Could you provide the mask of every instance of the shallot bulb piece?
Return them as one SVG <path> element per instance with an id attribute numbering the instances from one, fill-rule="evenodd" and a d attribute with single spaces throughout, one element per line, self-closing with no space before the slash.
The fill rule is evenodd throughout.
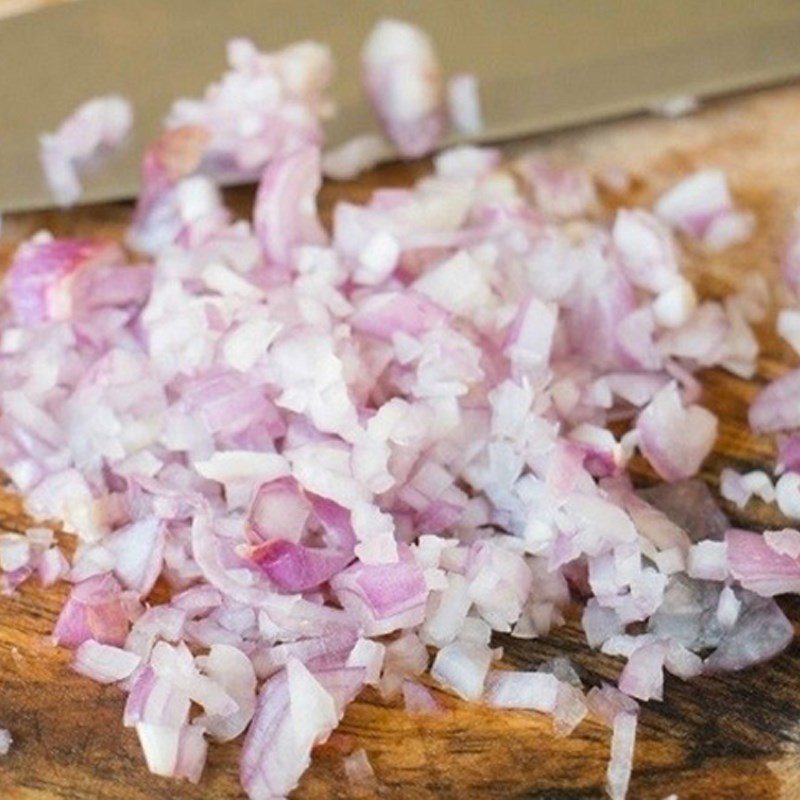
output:
<path id="1" fill-rule="evenodd" d="M 446 117 L 444 107 L 444 81 L 442 71 L 432 41 L 423 31 L 409 23 L 392 19 L 385 19 L 378 23 L 367 38 L 361 53 L 363 85 L 373 108 L 387 136 L 395 145 L 401 155 L 410 158 L 422 157 L 437 147 L 445 131 Z"/>
<path id="2" fill-rule="evenodd" d="M 55 200 L 62 208 L 76 204 L 82 193 L 81 172 L 122 144 L 130 132 L 133 122 L 133 112 L 130 102 L 121 96 L 109 95 L 92 99 L 79 106 L 59 127 L 55 132 L 43 134 L 40 138 L 40 159 L 46 179 Z"/>
<path id="3" fill-rule="evenodd" d="M 745 240 L 751 236 L 755 223 L 753 213 L 736 210 L 725 173 L 720 170 L 706 169 L 695 173 L 679 183 L 658 199 L 655 208 L 656 214 L 669 224 L 701 242 L 711 251 L 718 251 Z"/>

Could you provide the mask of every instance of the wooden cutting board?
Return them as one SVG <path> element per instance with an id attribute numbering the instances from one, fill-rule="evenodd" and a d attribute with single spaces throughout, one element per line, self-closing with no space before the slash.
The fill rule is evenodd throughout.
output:
<path id="1" fill-rule="evenodd" d="M 45 591 L 29 583 L 14 598 L 0 598 L 0 725 L 10 728 L 15 741 L 10 754 L 0 760 L 1 800 L 224 800 L 242 797 L 236 778 L 240 742 L 212 747 L 200 786 L 172 782 L 147 774 L 134 732 L 121 726 L 123 694 L 113 687 L 101 687 L 70 672 L 67 652 L 52 647 L 47 639 L 67 590 L 63 586 Z M 555 738 L 547 717 L 519 712 L 498 712 L 438 694 L 448 712 L 438 718 L 409 717 L 398 704 L 386 704 L 367 694 L 349 709 L 337 734 L 315 753 L 313 764 L 294 796 L 303 800 L 323 800 L 374 795 L 352 793 L 343 775 L 342 754 L 364 747 L 378 775 L 377 797 L 393 800 L 487 800 L 491 799 L 586 800 L 602 797 L 610 733 L 589 720 L 567 739 Z M 605 195 L 608 211 L 620 205 L 646 203 L 680 177 L 698 167 L 720 166 L 729 173 L 738 201 L 758 214 L 758 233 L 750 242 L 710 258 L 696 252 L 690 258 L 690 271 L 704 297 L 721 297 L 751 270 L 761 271 L 776 285 L 777 252 L 800 198 L 800 86 L 760 92 L 720 103 L 683 120 L 642 119 L 605 125 L 524 144 L 598 171 L 614 165 L 629 169 L 635 180 L 625 196 Z M 664 703 L 651 703 L 642 711 L 630 799 L 659 800 L 674 792 L 682 800 L 771 800 L 800 798 L 800 644 L 796 643 L 772 663 L 742 673 L 683 682 L 668 676 Z M 747 382 L 715 370 L 703 374 L 704 402 L 721 417 L 719 442 L 702 475 L 714 487 L 721 468 L 770 468 L 774 452 L 769 441 L 752 437 L 746 426 L 746 407 L 758 387 L 795 361 L 774 335 L 771 319 L 757 330 L 763 347 L 757 378 Z M 8 217 L 0 241 L 0 268 L 5 269 L 16 243 L 44 226 L 57 235 L 120 236 L 130 216 L 129 204 L 112 204 L 66 212 L 48 212 Z M 619 661 L 588 651 L 575 620 L 547 640 L 526 642 L 500 637 L 507 664 L 528 669 L 561 652 L 573 659 L 588 684 L 617 676 Z M 324 186 L 322 202 L 325 212 L 339 199 L 365 200 L 376 185 L 406 185 L 430 168 L 425 164 L 385 167 L 355 183 Z M 754 504 L 744 512 L 725 506 L 736 525 L 758 527 L 786 525 L 774 508 Z M 13 495 L 0 491 L 0 529 L 15 531 L 29 524 Z M 241 190 L 228 195 L 235 209 L 247 214 L 252 192 Z M 800 622 L 800 599 L 781 603 L 796 625 Z M 643 484 L 654 478 L 641 464 L 636 475 Z"/>

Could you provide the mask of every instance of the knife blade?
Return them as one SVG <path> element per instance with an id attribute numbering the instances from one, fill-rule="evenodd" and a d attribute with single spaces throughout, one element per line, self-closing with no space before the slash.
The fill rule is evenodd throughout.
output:
<path id="1" fill-rule="evenodd" d="M 331 145 L 376 128 L 361 92 L 358 68 L 359 48 L 372 25 L 383 16 L 396 16 L 417 23 L 433 36 L 446 72 L 472 71 L 479 78 L 486 125 L 475 141 L 499 141 L 641 111 L 678 94 L 704 97 L 800 78 L 800 3 L 790 0 L 536 0 L 239 0 L 84 0 L 0 20 L 0 210 L 28 210 L 53 205 L 38 161 L 38 135 L 54 129 L 77 105 L 94 96 L 115 92 L 130 98 L 135 112 L 134 132 L 126 146 L 86 181 L 82 203 L 123 199 L 137 194 L 139 160 L 147 142 L 154 138 L 173 99 L 197 95 L 224 70 L 225 42 L 233 36 L 247 36 L 265 51 L 312 38 L 331 45 L 338 71 L 333 91 L 340 111 L 327 130 Z"/>

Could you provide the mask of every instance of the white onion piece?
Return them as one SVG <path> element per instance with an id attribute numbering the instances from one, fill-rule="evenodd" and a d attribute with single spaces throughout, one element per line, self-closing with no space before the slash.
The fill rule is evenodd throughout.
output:
<path id="1" fill-rule="evenodd" d="M 751 496 L 756 495 L 765 502 L 769 503 L 775 501 L 775 490 L 769 477 L 764 471 L 756 470 L 741 475 L 726 467 L 720 474 L 720 492 L 723 497 L 735 503 L 739 508 L 743 508 L 748 502 Z"/>
<path id="2" fill-rule="evenodd" d="M 484 698 L 489 705 L 498 708 L 506 708 L 527 709 L 550 713 L 554 713 L 557 703 L 559 680 L 553 674 L 531 672 L 495 671 L 488 676 Z"/>
<path id="3" fill-rule="evenodd" d="M 111 683 L 123 680 L 131 675 L 141 663 L 141 658 L 136 654 L 119 648 L 101 644 L 93 640 L 85 640 L 75 652 L 71 666 L 76 671 L 101 683 Z"/>
<path id="4" fill-rule="evenodd" d="M 60 548 L 56 547 L 52 547 L 41 554 L 38 559 L 36 567 L 39 578 L 43 586 L 47 587 L 52 585 L 65 577 L 69 571 L 69 563 Z"/>
<path id="5" fill-rule="evenodd" d="M 765 433 L 800 428 L 800 404 L 797 400 L 800 389 L 800 369 L 796 369 L 785 374 L 771 383 L 759 393 L 749 409 L 749 424 L 758 433 Z"/>
<path id="6" fill-rule="evenodd" d="M 155 518 L 146 518 L 116 531 L 104 540 L 104 546 L 114 557 L 114 572 L 125 587 L 134 590 L 141 596 L 146 596 L 151 590 L 162 569 L 165 535 L 164 523 Z"/>
<path id="7" fill-rule="evenodd" d="M 445 123 L 443 107 L 444 93 L 441 69 L 432 43 L 427 35 L 411 24 L 393 19 L 384 19 L 375 26 L 364 44 L 361 55 L 363 83 L 372 106 L 385 132 L 403 156 L 414 158 L 427 154 L 437 146 L 444 131 Z"/>
<path id="8" fill-rule="evenodd" d="M 187 616 L 186 612 L 179 608 L 162 605 L 152 607 L 144 612 L 136 621 L 126 639 L 125 644 L 126 649 L 139 655 L 144 658 L 148 658 L 157 639 L 162 639 L 173 642 L 178 640 L 183 632 Z"/>
<path id="9" fill-rule="evenodd" d="M 92 99 L 78 107 L 60 126 L 56 132 L 44 134 L 40 137 L 40 158 L 47 182 L 55 200 L 62 207 L 73 205 L 79 198 L 82 192 L 79 171 L 103 154 L 119 146 L 130 132 L 133 116 L 131 105 L 126 99 L 115 95 L 109 95 Z"/>
<path id="10" fill-rule="evenodd" d="M 146 150 L 141 167 L 141 189 L 127 239 L 134 248 L 152 254 L 174 243 L 180 235 L 195 227 L 214 227 L 225 222 L 227 217 L 218 192 L 213 184 L 201 176 L 194 175 L 208 148 L 210 136 L 208 129 L 195 125 L 185 125 L 165 132 Z"/>
<path id="11" fill-rule="evenodd" d="M 13 743 L 13 738 L 8 730 L 4 728 L 0 728 L 0 756 L 6 756 L 10 750 Z"/>
<path id="12" fill-rule="evenodd" d="M 582 170 L 552 164 L 539 157 L 530 157 L 522 161 L 519 166 L 525 180 L 530 184 L 537 205 L 544 213 L 554 217 L 567 219 L 584 215 L 596 202 L 596 192 L 590 176 Z"/>
<path id="13" fill-rule="evenodd" d="M 255 716 L 246 736 L 240 767 L 240 779 L 251 800 L 268 800 L 285 796 L 294 788 L 310 762 L 311 749 L 317 743 L 326 739 L 338 723 L 347 704 L 360 689 L 363 671 L 358 669 L 322 671 L 313 675 L 298 661 L 290 659 L 285 671 L 268 680 L 260 692 Z"/>
<path id="14" fill-rule="evenodd" d="M 116 243 L 79 239 L 71 240 L 67 239 L 55 240 L 46 235 L 38 235 L 18 248 L 11 263 L 5 290 L 17 318 L 21 323 L 30 324 L 55 319 L 68 319 L 73 313 L 73 291 L 76 276 L 85 271 L 98 269 L 102 266 L 118 265 L 124 262 L 124 255 Z"/>
<path id="15" fill-rule="evenodd" d="M 385 647 L 384 664 L 379 689 L 384 697 L 392 697 L 400 691 L 407 679 L 415 678 L 422 674 L 429 666 L 429 658 L 428 651 L 416 634 L 408 632 Z"/>
<path id="16" fill-rule="evenodd" d="M 267 260 L 275 266 L 288 267 L 293 252 L 297 246 L 323 244 L 326 240 L 326 234 L 318 219 L 316 209 L 316 197 L 321 181 L 319 149 L 308 146 L 269 162 L 261 177 L 254 207 L 254 227 Z"/>
<path id="17" fill-rule="evenodd" d="M 657 296 L 652 305 L 653 317 L 656 323 L 662 327 L 674 329 L 684 325 L 688 322 L 697 304 L 697 298 L 694 290 L 690 283 L 680 276 L 669 288 L 665 289 Z"/>
<path id="18" fill-rule="evenodd" d="M 148 768 L 152 773 L 166 777 L 184 778 L 193 783 L 199 783 L 205 764 L 207 748 L 202 728 L 189 725 L 178 727 L 141 722 L 136 724 L 136 730 Z"/>
<path id="19" fill-rule="evenodd" d="M 724 581 L 728 575 L 727 547 L 725 542 L 702 541 L 693 545 L 688 552 L 686 571 L 690 577 L 706 580 Z"/>
<path id="20" fill-rule="evenodd" d="M 738 619 L 742 604 L 731 587 L 727 586 L 721 590 L 716 613 L 717 619 L 721 627 L 726 630 L 731 630 L 735 625 Z"/>
<path id="21" fill-rule="evenodd" d="M 475 700 L 481 698 L 492 657 L 491 651 L 488 647 L 456 641 L 444 647 L 438 652 L 431 669 L 432 676 L 443 685 L 451 689 L 464 699 Z"/>
<path id="22" fill-rule="evenodd" d="M 220 741 L 227 741 L 236 737 L 245 730 L 253 715 L 256 704 L 256 678 L 251 660 L 242 652 L 236 648 L 223 644 L 214 644 L 207 655 L 197 659 L 197 663 L 204 674 L 221 687 L 224 692 L 235 701 L 238 707 L 233 714 L 207 714 L 196 719 L 195 724 L 203 726 L 209 734 Z"/>
<path id="23" fill-rule="evenodd" d="M 426 642 L 441 647 L 453 641 L 461 630 L 466 619 L 472 603 L 469 594 L 467 581 L 462 575 L 452 574 L 447 577 L 447 587 L 438 595 L 434 610 L 429 612 L 422 631 L 422 636 Z"/>
<path id="24" fill-rule="evenodd" d="M 334 149 L 326 151 L 322 158 L 322 170 L 324 175 L 335 180 L 351 180 L 376 166 L 387 156 L 388 150 L 387 143 L 379 136 L 371 134 L 364 134 L 355 137 L 345 142 Z"/>
<path id="25" fill-rule="evenodd" d="M 168 682 L 204 708 L 207 714 L 214 716 L 230 716 L 239 712 L 239 706 L 236 700 L 230 696 L 220 684 L 199 672 L 190 653 L 184 644 L 173 647 L 165 642 L 158 642 L 153 649 L 150 658 L 150 665 L 157 677 Z M 238 681 L 234 681 L 233 685 L 238 685 Z"/>
<path id="26" fill-rule="evenodd" d="M 772 658 L 786 648 L 793 637 L 793 628 L 791 623 L 772 599 L 757 597 L 751 594 L 746 596 L 735 627 L 725 634 L 715 650 L 705 660 L 703 670 L 708 673 L 744 669 Z"/>
<path id="27" fill-rule="evenodd" d="M 140 723 L 146 723 L 161 727 L 179 728 L 188 724 L 191 701 L 187 694 L 177 687 L 171 681 L 157 677 L 152 668 L 148 666 L 134 674 L 124 711 L 123 724 L 127 727 L 134 727 Z"/>
<path id="28" fill-rule="evenodd" d="M 608 727 L 613 728 L 616 719 L 619 714 L 624 713 L 635 715 L 639 713 L 639 704 L 627 695 L 608 684 L 604 684 L 600 687 L 594 687 L 587 693 L 586 700 L 590 713 Z"/>
<path id="29" fill-rule="evenodd" d="M 559 685 L 553 720 L 553 728 L 556 736 L 568 736 L 586 717 L 588 710 L 582 690 L 562 680 Z"/>
<path id="30" fill-rule="evenodd" d="M 416 563 L 406 560 L 401 560 L 394 564 L 377 565 L 355 564 L 341 571 L 331 579 L 331 586 L 340 602 L 360 623 L 368 636 L 382 635 L 403 627 L 411 627 L 422 622 L 428 593 L 423 574 Z"/>
<path id="31" fill-rule="evenodd" d="M 119 583 L 110 575 L 98 575 L 75 585 L 59 616 L 54 629 L 53 638 L 57 643 L 67 647 L 76 648 L 86 640 L 93 639 L 102 644 L 121 646 L 125 641 L 129 626 L 129 616 L 124 604 Z"/>
<path id="32" fill-rule="evenodd" d="M 289 466 L 285 458 L 275 453 L 267 453 L 239 450 L 230 450 L 215 453 L 207 460 L 195 463 L 195 468 L 199 474 L 205 478 L 225 484 L 236 481 L 249 480 L 258 480 L 264 483 L 289 474 Z"/>
<path id="33" fill-rule="evenodd" d="M 683 406 L 674 382 L 661 390 L 637 418 L 637 429 L 639 433 L 639 446 L 646 458 L 662 477 L 672 481 L 692 476 L 698 471 L 704 459 L 712 449 L 717 433 L 717 419 L 711 412 L 697 405 Z"/>
<path id="34" fill-rule="evenodd" d="M 708 169 L 700 171 L 683 180 L 658 199 L 655 208 L 657 215 L 683 232 L 700 240 L 711 250 L 719 250 L 749 238 L 755 225 L 752 214 L 735 210 L 725 174 L 719 170 Z"/>
<path id="35" fill-rule="evenodd" d="M 431 691 L 426 687 L 415 681 L 407 680 L 403 682 L 402 691 L 405 710 L 411 714 L 438 714 L 442 712 L 442 707 Z"/>
<path id="36" fill-rule="evenodd" d="M 634 284 L 650 291 L 659 293 L 672 287 L 679 278 L 678 250 L 670 231 L 661 221 L 647 212 L 639 209 L 632 210 L 622 209 L 617 213 L 612 232 L 613 242 L 627 275 Z"/>
<path id="37" fill-rule="evenodd" d="M 762 596 L 768 597 L 788 592 L 797 593 L 800 589 L 800 559 L 774 550 L 762 535 L 732 528 L 726 534 L 725 538 L 731 575 L 744 587 Z"/>
<path id="38" fill-rule="evenodd" d="M 611 748 L 611 756 L 607 771 L 607 790 L 612 800 L 624 800 L 627 794 L 633 763 L 637 722 L 637 716 L 626 712 L 621 712 L 616 717 L 613 724 L 613 728 Z"/>
<path id="39" fill-rule="evenodd" d="M 363 748 L 360 748 L 344 759 L 344 769 L 349 783 L 358 790 L 370 789 L 374 789 L 376 782 L 376 776 L 367 754 Z"/>
<path id="40" fill-rule="evenodd" d="M 619 680 L 619 688 L 627 694 L 641 700 L 662 699 L 663 689 L 663 670 L 667 652 L 666 645 L 661 642 L 644 643 L 632 652 L 624 668 Z"/>
<path id="41" fill-rule="evenodd" d="M 793 223 L 783 251 L 781 262 L 782 272 L 784 280 L 790 289 L 796 294 L 800 289 L 800 220 L 796 211 Z"/>
<path id="42" fill-rule="evenodd" d="M 30 542 L 22 534 L 5 533 L 7 534 L 0 534 L 0 570 L 7 572 L 11 572 L 28 566 L 31 559 L 31 551 Z"/>
<path id="43" fill-rule="evenodd" d="M 452 76 L 447 83 L 447 100 L 449 117 L 456 131 L 467 136 L 474 136 L 480 133 L 484 126 L 481 106 L 478 81 L 474 74 L 463 73 Z"/>
<path id="44" fill-rule="evenodd" d="M 784 530 L 771 531 L 769 530 L 764 532 L 764 540 L 768 546 L 778 554 L 785 555 L 795 559 L 800 559 L 800 531 L 792 529 L 782 529 Z"/>
<path id="45" fill-rule="evenodd" d="M 778 314 L 777 327 L 777 331 L 779 335 L 787 341 L 797 354 L 800 354 L 800 310 L 794 309 L 784 309 Z"/>
<path id="46" fill-rule="evenodd" d="M 344 666 L 364 669 L 364 683 L 368 685 L 375 685 L 379 682 L 386 652 L 385 644 L 364 638 L 359 638 L 347 658 Z"/>
<path id="47" fill-rule="evenodd" d="M 792 519 L 800 519 L 800 473 L 796 472 L 786 472 L 779 479 L 775 488 L 775 498 L 782 513 L 786 516 Z"/>

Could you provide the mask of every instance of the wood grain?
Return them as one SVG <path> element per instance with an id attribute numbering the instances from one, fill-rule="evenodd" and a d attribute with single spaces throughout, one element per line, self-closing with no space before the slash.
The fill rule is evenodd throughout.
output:
<path id="1" fill-rule="evenodd" d="M 29 584 L 14 598 L 0 598 L 0 725 L 10 727 L 16 744 L 0 765 L 0 798 L 13 800 L 180 800 L 240 798 L 235 766 L 240 743 L 212 747 L 201 786 L 177 784 L 147 774 L 134 733 L 121 727 L 122 693 L 113 687 L 100 687 L 70 672 L 67 653 L 51 646 L 47 639 L 66 591 L 62 586 L 46 591 Z M 410 717 L 400 708 L 367 694 L 350 708 L 338 733 L 319 751 L 295 796 L 304 800 L 330 800 L 352 796 L 344 778 L 341 755 L 359 746 L 366 749 L 379 777 L 377 796 L 390 800 L 447 800 L 505 798 L 549 800 L 588 800 L 602 797 L 609 733 L 593 722 L 586 722 L 567 740 L 554 737 L 548 718 L 526 713 L 492 711 L 439 693 L 448 713 L 436 718 Z M 800 87 L 788 87 L 717 103 L 691 118 L 675 121 L 644 119 L 615 123 L 524 143 L 597 170 L 613 165 L 625 166 L 636 178 L 626 197 L 607 197 L 608 214 L 615 206 L 647 202 L 682 175 L 699 166 L 721 166 L 730 173 L 738 199 L 758 215 L 758 234 L 751 242 L 714 257 L 691 254 L 689 268 L 704 296 L 720 296 L 754 269 L 774 279 L 777 249 L 800 197 Z M 705 677 L 687 684 L 668 677 L 664 702 L 643 710 L 631 799 L 658 800 L 673 792 L 683 800 L 771 800 L 800 798 L 800 645 L 796 644 L 767 666 L 728 676 Z M 747 382 L 715 370 L 704 374 L 705 401 L 721 418 L 719 442 L 702 475 L 714 487 L 721 467 L 769 467 L 774 452 L 769 441 L 752 437 L 745 425 L 747 404 L 758 387 L 793 362 L 789 351 L 776 339 L 769 321 L 758 328 L 763 350 L 756 379 Z M 92 234 L 119 237 L 131 213 L 128 204 L 112 204 L 70 211 L 9 216 L 0 243 L 0 264 L 4 269 L 17 242 L 44 226 L 58 235 Z M 499 636 L 508 664 L 531 668 L 558 653 L 568 653 L 589 685 L 618 675 L 619 661 L 587 651 L 575 619 L 547 640 L 528 643 Z M 322 201 L 326 214 L 338 199 L 364 200 L 376 185 L 406 185 L 429 168 L 425 163 L 381 168 L 357 183 L 324 186 Z M 741 525 L 780 525 L 783 521 L 775 509 L 756 504 L 745 513 L 726 508 Z M 0 492 L 0 529 L 19 530 L 27 524 L 16 497 Z M 245 214 L 253 193 L 242 189 L 228 193 L 232 205 Z M 800 623 L 800 599 L 783 603 L 795 623 Z M 653 478 L 641 463 L 636 474 L 641 483 Z"/>

